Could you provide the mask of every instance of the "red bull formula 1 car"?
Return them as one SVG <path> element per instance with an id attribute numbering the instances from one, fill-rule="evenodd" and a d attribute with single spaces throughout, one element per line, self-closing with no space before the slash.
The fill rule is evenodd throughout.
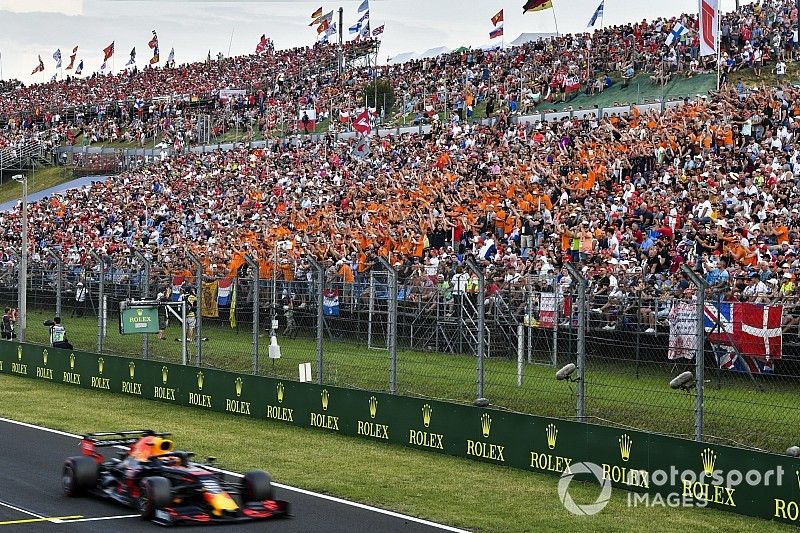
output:
<path id="1" fill-rule="evenodd" d="M 163 525 L 225 523 L 259 520 L 288 516 L 288 502 L 274 499 L 270 476 L 264 471 L 247 472 L 242 479 L 228 477 L 213 467 L 214 459 L 210 457 L 207 463 L 193 462 L 194 453 L 175 450 L 169 433 L 157 433 L 150 430 L 137 430 L 114 433 L 95 433 L 84 435 L 80 445 L 83 455 L 67 458 L 62 469 L 62 484 L 64 493 L 71 497 L 90 495 L 111 500 L 138 509 L 144 519 Z M 121 448 L 116 457 L 106 459 L 98 450 L 105 447 Z"/>

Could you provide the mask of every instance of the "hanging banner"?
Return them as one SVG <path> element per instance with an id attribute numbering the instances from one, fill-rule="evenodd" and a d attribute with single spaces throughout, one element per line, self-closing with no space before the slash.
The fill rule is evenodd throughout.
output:
<path id="1" fill-rule="evenodd" d="M 717 55 L 719 24 L 719 9 L 718 0 L 700 0 L 699 9 L 700 56 Z"/>
<path id="2" fill-rule="evenodd" d="M 218 283 L 216 280 L 211 282 L 203 282 L 202 287 L 202 295 L 201 299 L 202 307 L 202 317 L 219 318 L 219 313 L 217 296 L 218 290 Z"/>

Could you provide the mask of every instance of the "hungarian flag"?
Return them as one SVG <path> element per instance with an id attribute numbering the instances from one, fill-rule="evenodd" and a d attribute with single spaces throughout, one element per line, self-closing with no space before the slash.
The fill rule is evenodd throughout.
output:
<path id="1" fill-rule="evenodd" d="M 504 21 L 503 10 L 501 9 L 498 13 L 491 18 L 491 21 L 494 26 L 497 26 L 499 23 Z"/>
<path id="2" fill-rule="evenodd" d="M 553 8 L 552 0 L 527 0 L 523 7 L 523 13 L 526 13 L 530 11 L 539 11 Z"/>
<path id="3" fill-rule="evenodd" d="M 353 128 L 358 132 L 366 136 L 370 135 L 372 127 L 371 127 L 369 111 L 367 108 L 361 114 L 357 116 L 353 123 Z"/>
<path id="4" fill-rule="evenodd" d="M 268 41 L 265 34 L 262 34 L 262 35 L 258 44 L 257 45 L 255 50 L 256 54 L 259 54 L 264 52 L 266 48 Z"/>
<path id="5" fill-rule="evenodd" d="M 32 71 L 31 75 L 33 75 L 39 72 L 43 72 L 45 68 L 41 56 L 39 55 L 38 57 L 39 63 L 37 67 Z"/>
<path id="6" fill-rule="evenodd" d="M 112 43 L 103 49 L 104 55 L 104 62 L 106 61 L 113 56 L 114 50 L 114 41 L 112 41 Z"/>

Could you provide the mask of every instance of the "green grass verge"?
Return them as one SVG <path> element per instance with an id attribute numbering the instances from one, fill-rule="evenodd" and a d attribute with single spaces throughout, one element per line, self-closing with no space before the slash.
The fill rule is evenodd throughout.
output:
<path id="1" fill-rule="evenodd" d="M 56 166 L 37 169 L 33 172 L 29 170 L 19 171 L 2 170 L 2 184 L 0 184 L 0 203 L 21 198 L 22 194 L 21 185 L 10 179 L 11 175 L 22 173 L 29 177 L 28 185 L 30 194 L 37 192 L 71 181 L 74 177 L 72 170 L 66 167 L 60 167 Z"/>
<path id="2" fill-rule="evenodd" d="M 692 437 L 694 424 L 694 395 L 668 389 L 667 381 L 686 368 L 668 362 L 635 364 L 629 360 L 592 358 L 586 365 L 586 413 L 601 423 Z M 705 426 L 707 438 L 738 443 L 781 452 L 794 442 L 788 428 L 800 426 L 800 412 L 795 408 L 797 388 L 793 381 L 764 380 L 764 392 L 757 392 L 748 378 L 727 371 L 719 373 L 720 388 L 716 387 L 716 373 L 709 369 L 706 376 L 711 381 L 705 391 Z M 501 357 L 485 358 L 485 395 L 495 406 L 543 416 L 570 417 L 575 413 L 575 398 L 568 384 L 554 380 L 554 367 L 540 364 L 523 364 L 523 386 L 517 386 L 517 362 Z M 476 359 L 472 356 L 415 351 L 399 348 L 397 359 L 397 393 L 465 402 L 474 401 L 476 388 Z M 387 351 L 366 348 L 366 320 L 351 319 L 328 323 L 330 328 L 342 335 L 336 341 L 326 336 L 324 344 L 324 380 L 327 384 L 385 391 L 389 388 L 389 359 Z M 202 366 L 247 373 L 252 370 L 252 330 L 249 324 L 242 323 L 238 331 L 230 328 L 226 320 L 204 320 L 204 334 L 209 340 L 203 343 Z M 268 359 L 269 335 L 265 332 L 260 339 L 260 374 L 296 380 L 298 363 L 311 362 L 316 368 L 316 346 L 313 337 L 301 337 L 294 340 L 281 337 L 282 358 L 275 363 Z M 72 318 L 64 312 L 69 338 L 77 350 L 96 351 L 97 335 L 97 318 Z M 117 322 L 108 323 L 104 352 L 142 357 L 142 336 L 119 335 Z M 180 329 L 171 324 L 167 340 L 159 341 L 154 334 L 150 336 L 150 358 L 168 362 L 181 363 Z M 46 345 L 48 332 L 41 322 L 53 315 L 29 310 L 28 341 Z M 631 346 L 611 345 L 598 349 L 616 357 L 632 358 Z M 563 350 L 561 364 L 574 357 L 562 329 L 560 344 Z M 195 364 L 194 343 L 188 349 L 189 364 Z"/>
<path id="3" fill-rule="evenodd" d="M 223 467 L 239 471 L 260 467 L 271 472 L 276 481 L 478 531 L 505 532 L 577 531 L 594 532 L 667 531 L 683 530 L 717 532 L 760 530 L 766 532 L 794 530 L 788 526 L 709 509 L 628 508 L 626 492 L 615 490 L 609 505 L 602 512 L 590 517 L 576 517 L 565 511 L 558 498 L 556 477 L 515 470 L 392 445 L 388 446 L 267 421 L 252 420 L 100 392 L 0 375 L 0 416 L 76 433 L 146 427 L 172 432 L 179 447 L 197 452 L 200 457 L 211 455 L 220 457 Z M 595 485 L 574 483 L 569 491 L 577 503 L 593 503 L 600 489 Z M 300 516 L 304 509 L 294 509 Z"/>

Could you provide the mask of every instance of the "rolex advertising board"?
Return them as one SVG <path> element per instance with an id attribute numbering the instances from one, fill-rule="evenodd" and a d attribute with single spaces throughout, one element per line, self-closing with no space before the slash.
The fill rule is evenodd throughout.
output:
<path id="1" fill-rule="evenodd" d="M 119 329 L 121 334 L 132 334 L 155 333 L 159 332 L 158 306 L 143 306 L 127 307 L 123 301 L 120 305 L 119 324 Z"/>
<path id="2" fill-rule="evenodd" d="M 572 505 L 585 515 L 603 510 L 612 489 L 625 489 L 630 505 L 676 504 L 715 508 L 800 525 L 800 460 L 787 456 L 630 430 L 412 397 L 241 374 L 204 368 L 20 344 L 8 341 L 0 343 L 0 373 L 150 399 L 233 415 L 260 419 L 267 423 L 282 423 L 403 446 L 559 476 L 558 490 L 565 507 Z M 573 477 L 599 483 L 602 489 L 597 503 L 580 506 L 564 496 Z"/>

